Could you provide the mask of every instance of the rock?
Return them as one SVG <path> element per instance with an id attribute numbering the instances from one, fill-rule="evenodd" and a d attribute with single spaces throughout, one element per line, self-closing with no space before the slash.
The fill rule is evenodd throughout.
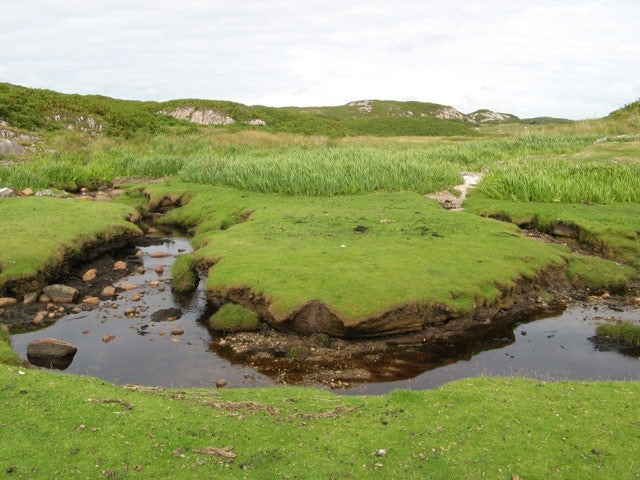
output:
<path id="1" fill-rule="evenodd" d="M 19 155 L 23 153 L 23 148 L 18 144 L 8 139 L 0 138 L 0 155 Z"/>
<path id="2" fill-rule="evenodd" d="M 17 303 L 17 299 L 9 297 L 3 297 L 1 298 L 0 299 L 0 307 L 3 307 Z"/>
<path id="3" fill-rule="evenodd" d="M 98 306 L 100 303 L 100 299 L 97 297 L 93 296 L 90 296 L 83 298 L 82 303 L 89 304 L 89 305 Z"/>
<path id="4" fill-rule="evenodd" d="M 132 294 L 130 298 L 131 301 L 139 301 L 141 300 L 141 296 L 138 294 Z"/>
<path id="5" fill-rule="evenodd" d="M 161 265 L 157 265 L 155 269 L 155 272 L 160 275 L 164 273 L 164 267 Z"/>
<path id="6" fill-rule="evenodd" d="M 43 303 L 47 303 L 51 302 L 51 299 L 48 295 L 44 294 L 39 297 L 39 302 Z"/>
<path id="7" fill-rule="evenodd" d="M 148 229 L 147 233 L 149 234 L 153 234 L 158 233 L 158 230 L 155 228 L 152 227 Z"/>
<path id="8" fill-rule="evenodd" d="M 88 282 L 94 280 L 97 276 L 97 269 L 92 269 L 88 270 L 83 274 L 82 279 L 83 281 Z"/>
<path id="9" fill-rule="evenodd" d="M 177 329 L 173 329 L 170 331 L 171 335 L 179 336 L 184 334 L 184 330 L 181 328 L 175 328 Z"/>
<path id="10" fill-rule="evenodd" d="M 77 307 L 72 308 L 71 311 L 72 313 L 77 314 L 83 311 L 82 308 L 75 306 Z"/>
<path id="11" fill-rule="evenodd" d="M 151 320 L 154 322 L 166 321 L 172 318 L 173 320 L 177 319 L 181 317 L 183 313 L 181 309 L 175 307 L 159 310 L 151 314 Z"/>
<path id="12" fill-rule="evenodd" d="M 44 189 L 46 190 L 38 191 L 35 194 L 35 196 L 41 197 L 39 196 L 55 197 L 56 195 L 54 192 L 48 189 Z"/>
<path id="13" fill-rule="evenodd" d="M 104 336 L 103 334 L 102 341 L 104 343 L 108 343 L 117 337 L 114 336 L 116 335 L 111 335 L 105 334 Z"/>
<path id="14" fill-rule="evenodd" d="M 228 381 L 225 379 L 220 379 L 216 381 L 216 387 L 219 388 L 223 388 L 228 385 Z"/>
<path id="15" fill-rule="evenodd" d="M 118 285 L 118 289 L 125 291 L 132 290 L 136 288 L 138 288 L 138 286 L 137 284 L 129 283 L 121 283 Z"/>
<path id="16" fill-rule="evenodd" d="M 141 275 L 143 275 L 145 272 L 146 271 L 144 267 L 143 266 L 139 266 L 136 268 L 136 272 Z"/>
<path id="17" fill-rule="evenodd" d="M 90 333 L 90 331 L 85 329 L 86 330 L 82 330 L 81 333 L 85 335 L 89 333 Z"/>
<path id="18" fill-rule="evenodd" d="M 11 188 L 3 187 L 5 188 L 0 188 L 0 198 L 6 198 L 13 197 L 17 196 L 15 192 Z"/>
<path id="19" fill-rule="evenodd" d="M 150 256 L 153 258 L 162 258 L 171 256 L 171 254 L 167 252 L 161 251 L 155 251 L 157 252 L 153 252 Z"/>
<path id="20" fill-rule="evenodd" d="M 28 187 L 23 190 L 22 191 L 25 196 L 33 196 L 35 192 L 34 191 L 34 190 Z"/>
<path id="21" fill-rule="evenodd" d="M 33 318 L 32 323 L 36 325 L 42 324 L 47 317 L 47 315 L 48 315 L 46 311 L 42 311 L 37 313 L 35 317 Z"/>
<path id="22" fill-rule="evenodd" d="M 141 258 L 143 255 L 143 254 L 142 250 L 138 249 L 135 253 L 135 257 L 137 258 Z"/>
<path id="23" fill-rule="evenodd" d="M 34 292 L 24 295 L 23 304 L 26 306 L 32 305 L 38 298 L 39 292 Z"/>
<path id="24" fill-rule="evenodd" d="M 252 126 L 262 126 L 266 125 L 266 122 L 264 120 L 257 118 L 249 121 L 248 124 Z"/>
<path id="25" fill-rule="evenodd" d="M 108 285 L 102 290 L 101 295 L 105 296 L 110 297 L 114 296 L 116 294 L 116 290 L 114 286 Z"/>
<path id="26" fill-rule="evenodd" d="M 50 285 L 51 286 L 44 287 L 44 293 L 50 297 L 52 302 L 59 303 L 72 303 L 79 292 L 76 288 L 60 284 Z"/>
<path id="27" fill-rule="evenodd" d="M 171 343 L 178 343 L 181 341 L 177 338 L 171 338 Z"/>
<path id="28" fill-rule="evenodd" d="M 30 342 L 27 346 L 27 356 L 29 361 L 36 365 L 51 368 L 57 368 L 64 369 L 70 364 L 77 351 L 77 347 L 67 342 L 53 338 L 39 338 Z"/>
<path id="29" fill-rule="evenodd" d="M 604 292 L 600 298 L 604 299 L 608 299 L 612 297 L 611 296 L 610 293 L 606 292 L 605 293 Z"/>
<path id="30" fill-rule="evenodd" d="M 113 270 L 125 270 L 127 269 L 127 265 L 125 261 L 117 261 L 114 263 Z"/>
<path id="31" fill-rule="evenodd" d="M 637 297 L 633 299 L 633 303 L 637 306 L 640 306 L 640 297 Z"/>
<path id="32" fill-rule="evenodd" d="M 150 286 L 155 287 L 157 287 L 159 284 L 159 282 L 154 280 L 149 282 Z"/>

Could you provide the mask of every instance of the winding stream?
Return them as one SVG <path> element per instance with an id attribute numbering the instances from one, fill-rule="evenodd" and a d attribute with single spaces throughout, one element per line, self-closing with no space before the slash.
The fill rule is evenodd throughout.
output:
<path id="1" fill-rule="evenodd" d="M 120 384 L 132 384 L 173 387 L 215 387 L 218 380 L 224 379 L 233 387 L 267 386 L 277 384 L 279 380 L 262 374 L 249 365 L 235 364 L 213 352 L 221 337 L 213 337 L 205 325 L 209 314 L 202 281 L 194 295 L 180 297 L 172 294 L 168 277 L 175 256 L 191 250 L 188 239 L 165 239 L 162 244 L 140 247 L 145 273 L 133 273 L 122 280 L 139 286 L 121 293 L 121 298 L 103 302 L 95 309 L 65 316 L 43 329 L 11 335 L 13 347 L 22 358 L 26 358 L 27 343 L 39 337 L 52 337 L 67 341 L 78 347 L 78 351 L 66 372 L 94 376 Z M 603 351 L 588 339 L 595 334 L 596 325 L 608 317 L 637 321 L 640 317 L 640 309 L 636 308 L 621 312 L 610 310 L 603 306 L 591 305 L 570 308 L 560 315 L 527 323 L 478 344 L 466 346 L 464 352 L 456 349 L 435 354 L 422 347 L 407 347 L 395 352 L 392 361 L 402 365 L 404 380 L 353 384 L 345 393 L 381 394 L 397 388 L 422 389 L 432 388 L 456 379 L 477 376 L 521 376 L 549 380 L 576 379 L 640 379 L 639 351 L 627 355 L 614 351 Z M 171 308 L 178 309 L 183 313 L 178 319 L 151 320 L 159 318 L 153 313 Z M 154 259 L 153 252 L 167 252 L 168 256 Z M 164 272 L 156 273 L 157 266 L 163 266 Z"/>

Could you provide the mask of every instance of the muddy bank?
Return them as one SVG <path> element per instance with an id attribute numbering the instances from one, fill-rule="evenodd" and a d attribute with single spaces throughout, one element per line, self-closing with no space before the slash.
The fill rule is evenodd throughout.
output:
<path id="1" fill-rule="evenodd" d="M 222 292 L 211 292 L 212 298 L 218 303 L 231 302 L 236 303 L 256 312 L 262 321 L 277 330 L 304 335 L 320 334 L 343 339 L 364 339 L 419 332 L 428 340 L 439 338 L 443 335 L 455 334 L 489 326 L 503 317 L 518 317 L 535 313 L 547 307 L 540 299 L 542 293 L 548 298 L 552 297 L 559 301 L 570 296 L 571 290 L 563 265 L 548 267 L 533 277 L 522 277 L 516 280 L 512 286 L 499 286 L 502 295 L 495 301 L 477 300 L 473 311 L 459 310 L 440 302 L 428 301 L 406 303 L 380 313 L 356 320 L 345 318 L 338 312 L 321 302 L 311 301 L 285 314 L 274 312 L 269 297 L 245 287 L 228 287 Z"/>

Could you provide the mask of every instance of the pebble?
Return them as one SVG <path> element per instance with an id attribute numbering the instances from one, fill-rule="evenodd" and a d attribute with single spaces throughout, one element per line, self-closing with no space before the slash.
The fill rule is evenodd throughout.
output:
<path id="1" fill-rule="evenodd" d="M 31 305 L 37 300 L 39 292 L 35 292 L 25 295 L 25 296 L 23 300 L 23 305 L 27 306 Z"/>
<path id="2" fill-rule="evenodd" d="M 83 298 L 82 303 L 85 303 L 90 305 L 97 306 L 100 304 L 100 299 L 97 297 L 89 296 L 91 297 L 87 297 Z"/>
<path id="3" fill-rule="evenodd" d="M 128 283 L 120 283 L 118 286 L 119 289 L 122 290 L 126 291 L 136 289 L 134 288 L 138 288 L 138 284 Z"/>
<path id="4" fill-rule="evenodd" d="M 116 335 L 112 335 L 105 334 L 102 338 L 102 342 L 107 343 L 108 343 L 117 337 L 114 336 Z"/>
<path id="5" fill-rule="evenodd" d="M 150 256 L 153 258 L 162 258 L 166 257 L 171 256 L 171 254 L 167 252 L 161 251 L 156 251 L 158 252 L 153 252 Z"/>
<path id="6" fill-rule="evenodd" d="M 140 266 L 136 268 L 136 272 L 141 275 L 145 273 L 145 268 L 142 266 Z"/>
<path id="7" fill-rule="evenodd" d="M 181 328 L 175 328 L 177 329 L 172 329 L 170 333 L 172 334 L 170 335 L 182 335 L 184 334 L 184 330 Z"/>
<path id="8" fill-rule="evenodd" d="M 78 307 L 73 307 L 71 310 L 72 313 L 76 314 L 81 312 L 82 310 L 82 308 Z"/>
<path id="9" fill-rule="evenodd" d="M 180 341 L 180 339 L 176 338 L 172 338 L 171 341 L 173 343 L 179 343 Z"/>
<path id="10" fill-rule="evenodd" d="M 151 281 L 148 283 L 153 287 L 157 287 L 159 284 L 159 282 L 155 280 Z"/>
<path id="11" fill-rule="evenodd" d="M 88 282 L 94 280 L 97 276 L 97 269 L 92 269 L 88 270 L 83 274 L 82 279 L 83 281 Z"/>
<path id="12" fill-rule="evenodd" d="M 14 304 L 17 302 L 17 299 L 9 297 L 2 297 L 4 298 L 0 298 L 0 307 L 3 307 Z"/>
<path id="13" fill-rule="evenodd" d="M 91 332 L 88 330 L 82 330 L 81 333 L 83 334 L 87 334 Z"/>
<path id="14" fill-rule="evenodd" d="M 114 287 L 110 285 L 105 287 L 104 288 L 101 293 L 103 296 L 107 296 L 111 297 L 111 296 L 115 295 L 116 291 L 115 287 Z"/>
<path id="15" fill-rule="evenodd" d="M 141 300 L 141 296 L 138 294 L 132 294 L 130 298 L 131 301 L 139 301 Z"/>
<path id="16" fill-rule="evenodd" d="M 135 257 L 137 258 L 141 258 L 143 255 L 143 254 L 142 250 L 137 250 L 135 253 Z"/>
<path id="17" fill-rule="evenodd" d="M 113 270 L 125 270 L 127 269 L 127 265 L 126 262 L 122 261 L 117 261 L 114 263 Z"/>
<path id="18" fill-rule="evenodd" d="M 161 265 L 157 265 L 155 269 L 155 272 L 160 275 L 164 273 L 164 267 Z"/>
<path id="19" fill-rule="evenodd" d="M 32 323 L 37 325 L 43 323 L 46 317 L 47 313 L 42 311 L 40 312 L 38 312 L 32 321 Z"/>
<path id="20" fill-rule="evenodd" d="M 220 379 L 216 381 L 216 387 L 218 388 L 222 388 L 228 385 L 228 381 L 225 379 Z"/>

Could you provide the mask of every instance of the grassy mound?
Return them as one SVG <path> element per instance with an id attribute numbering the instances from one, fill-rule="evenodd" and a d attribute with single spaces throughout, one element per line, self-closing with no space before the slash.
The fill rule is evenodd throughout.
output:
<path id="1" fill-rule="evenodd" d="M 197 287 L 199 279 L 196 269 L 195 263 L 191 255 L 180 255 L 172 265 L 172 290 L 179 293 L 189 293 L 195 291 Z"/>
<path id="2" fill-rule="evenodd" d="M 634 345 L 640 347 L 640 325 L 632 322 L 621 322 L 616 324 L 602 324 L 597 327 L 596 334 L 599 336 Z"/>
<path id="3" fill-rule="evenodd" d="M 252 311 L 245 308 L 239 305 L 229 303 L 224 305 L 221 309 L 210 317 L 209 326 L 214 330 L 224 332 L 230 332 L 249 331 L 257 329 L 259 322 L 257 315 Z"/>
<path id="4" fill-rule="evenodd" d="M 191 199 L 187 205 L 170 212 L 162 222 L 194 226 L 196 255 L 217 263 L 211 268 L 206 286 L 211 290 L 224 295 L 228 288 L 245 285 L 255 292 L 262 292 L 271 300 L 271 313 L 282 315 L 310 301 L 319 301 L 337 310 L 346 324 L 356 324 L 366 317 L 408 302 L 432 301 L 470 312 L 476 304 L 496 300 L 501 294 L 500 286 L 509 287 L 518 278 L 535 275 L 549 266 L 561 266 L 570 255 L 565 248 L 543 244 L 522 237 L 515 227 L 464 212 L 446 212 L 434 201 L 413 193 L 379 193 L 322 198 L 312 197 L 292 197 L 186 184 L 158 185 L 148 187 L 153 197 L 174 193 L 188 193 Z"/>

